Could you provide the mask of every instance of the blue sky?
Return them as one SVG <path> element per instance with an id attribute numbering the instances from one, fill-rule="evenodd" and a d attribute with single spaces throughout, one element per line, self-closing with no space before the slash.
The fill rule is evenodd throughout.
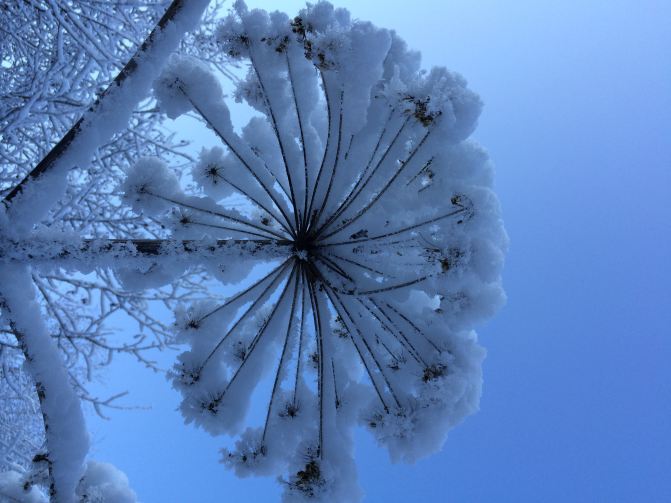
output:
<path id="1" fill-rule="evenodd" d="M 671 4 L 665 1 L 445 1 L 415 0 L 411 2 L 338 2 L 358 17 L 395 30 L 414 48 L 422 52 L 425 66 L 444 65 L 463 74 L 486 104 L 475 137 L 489 150 L 497 171 L 496 185 L 511 243 L 504 274 L 508 304 L 493 321 L 479 329 L 481 342 L 489 351 L 484 366 L 484 390 L 480 412 L 455 429 L 442 452 L 415 465 L 392 465 L 366 434 L 357 439 L 358 470 L 367 502 L 539 502 L 671 502 L 671 260 Z M 120 360 L 107 378 L 111 390 L 130 389 L 132 403 L 152 404 L 153 409 L 113 413 L 111 422 L 91 421 L 94 459 L 114 462 L 127 473 L 143 502 L 279 501 L 279 489 L 272 479 L 237 479 L 216 462 L 221 441 L 185 425 L 175 410 L 179 399 L 164 379 Z M 297 12 L 301 1 L 248 2 L 252 5 Z"/>

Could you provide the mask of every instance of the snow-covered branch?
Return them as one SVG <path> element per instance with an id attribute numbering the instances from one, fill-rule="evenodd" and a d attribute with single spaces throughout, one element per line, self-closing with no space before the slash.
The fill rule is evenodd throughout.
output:
<path id="1" fill-rule="evenodd" d="M 35 298 L 35 294 L 27 267 L 1 266 L 0 272 L 3 279 L 0 295 L 2 302 L 3 315 L 10 326 L 24 355 L 27 369 L 34 382 L 44 422 L 47 452 L 43 457 L 49 471 L 49 492 L 53 500 L 62 503 L 75 502 L 75 490 L 84 471 L 84 460 L 88 450 L 88 437 L 79 398 L 72 388 L 63 360 L 41 317 L 41 309 Z"/>

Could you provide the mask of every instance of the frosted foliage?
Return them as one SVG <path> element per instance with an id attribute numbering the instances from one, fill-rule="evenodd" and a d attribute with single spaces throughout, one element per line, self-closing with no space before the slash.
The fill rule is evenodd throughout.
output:
<path id="1" fill-rule="evenodd" d="M 193 176 L 195 181 L 203 190 L 206 194 L 216 200 L 224 198 L 232 193 L 232 188 L 226 180 L 233 168 L 232 164 L 236 162 L 228 156 L 224 157 L 224 150 L 218 147 L 210 149 L 203 149 L 200 154 L 198 162 L 193 171 Z"/>
<path id="2" fill-rule="evenodd" d="M 169 202 L 164 199 L 175 195 L 180 189 L 178 179 L 161 160 L 153 158 L 143 158 L 130 168 L 125 181 L 121 188 L 124 193 L 125 200 L 132 208 L 138 212 L 152 215 L 160 212 L 168 207 Z M 163 198 L 154 197 L 153 194 L 160 194 Z"/>
<path id="3" fill-rule="evenodd" d="M 170 118 L 175 118 L 191 109 L 190 100 L 179 89 L 184 85 L 188 85 L 197 93 L 221 98 L 221 88 L 216 77 L 207 68 L 204 64 L 194 58 L 182 56 L 172 56 L 171 63 L 154 85 L 155 96 L 163 112 Z"/>
<path id="4" fill-rule="evenodd" d="M 79 484 L 77 491 L 77 495 L 81 502 L 92 503 L 136 503 L 137 499 L 136 494 L 130 489 L 128 479 L 126 475 L 114 466 L 108 463 L 89 461 L 84 475 Z"/>
<path id="5" fill-rule="evenodd" d="M 324 2 L 310 4 L 295 17 L 249 9 L 239 0 L 217 29 L 214 40 L 220 51 L 248 71 L 231 95 L 255 111 L 255 116 L 242 129 L 233 126 L 227 102 L 215 74 L 191 59 L 173 58 L 153 86 L 161 109 L 171 118 L 187 112 L 200 116 L 221 142 L 202 151 L 192 167 L 193 193 L 179 187 L 169 170 L 157 162 L 142 159 L 130 173 L 122 189 L 135 211 L 151 213 L 178 238 L 247 247 L 246 261 L 203 259 L 214 276 L 232 285 L 231 295 L 224 303 L 212 300 L 181 308 L 177 314 L 176 339 L 186 346 L 172 372 L 173 385 L 184 395 L 181 409 L 185 419 L 214 434 L 235 435 L 234 445 L 222 451 L 222 462 L 240 476 L 262 475 L 278 477 L 284 489 L 284 501 L 359 501 L 361 496 L 353 460 L 352 427 L 363 424 L 396 461 L 412 462 L 441 448 L 450 429 L 479 408 L 484 353 L 473 330 L 504 303 L 500 274 L 507 242 L 492 185 L 492 170 L 485 152 L 470 139 L 482 105 L 461 76 L 442 68 L 420 71 L 420 58 L 394 33 L 351 18 L 348 12 Z M 255 422 L 246 416 L 251 397 L 266 393 L 262 417 Z M 239 211 L 225 207 L 227 195 L 247 201 Z"/>

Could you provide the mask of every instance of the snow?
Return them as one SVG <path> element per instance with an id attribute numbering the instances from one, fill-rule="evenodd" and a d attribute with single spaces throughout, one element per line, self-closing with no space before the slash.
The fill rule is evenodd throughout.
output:
<path id="1" fill-rule="evenodd" d="M 77 492 L 78 497 L 83 501 L 94 503 L 136 503 L 138 498 L 129 486 L 129 481 L 126 475 L 112 464 L 90 460 L 87 464 L 86 471 L 78 487 Z"/>
<path id="2" fill-rule="evenodd" d="M 126 180 L 120 188 L 124 195 L 124 199 L 137 213 L 145 213 L 153 216 L 164 211 L 170 207 L 170 203 L 153 195 L 158 193 L 164 198 L 173 198 L 181 192 L 179 181 L 177 177 L 164 162 L 154 158 L 142 158 L 128 171 Z"/>
<path id="3" fill-rule="evenodd" d="M 14 327 L 26 357 L 26 369 L 36 383 L 38 390 L 42 395 L 40 401 L 45 424 L 49 461 L 51 465 L 54 490 L 59 502 L 66 503 L 74 502 L 74 491 L 84 471 L 84 461 L 89 445 L 89 441 L 79 398 L 73 390 L 61 356 L 42 319 L 40 306 L 36 301 L 29 272 L 26 267 L 7 266 L 3 265 L 0 269 L 2 280 L 0 287 L 0 294 L 4 300 L 7 319 Z"/>
<path id="4" fill-rule="evenodd" d="M 233 193 L 231 185 L 227 181 L 230 176 L 231 165 L 232 159 L 224 157 L 224 150 L 219 147 L 214 147 L 210 149 L 203 149 L 200 154 L 198 162 L 193 170 L 193 177 L 196 184 L 200 186 L 206 194 L 216 200 L 220 200 L 228 196 Z"/>
<path id="5" fill-rule="evenodd" d="M 76 492 L 76 501 L 80 503 L 137 503 L 137 496 L 129 486 L 128 476 L 111 464 L 92 460 L 87 463 L 85 472 L 78 484 Z M 47 503 L 51 500 L 38 486 L 30 483 L 30 474 L 15 470 L 0 472 L 0 498 L 2 502 L 33 503 Z"/>
<path id="6" fill-rule="evenodd" d="M 160 108 L 169 118 L 174 119 L 194 108 L 182 89 L 186 87 L 195 95 L 206 96 L 213 98 L 220 98 L 222 91 L 219 82 L 202 62 L 192 57 L 173 55 L 160 75 L 153 84 L 154 95 Z"/>
<path id="7" fill-rule="evenodd" d="M 0 497 L 5 501 L 23 503 L 48 503 L 49 499 L 39 487 L 34 485 L 30 486 L 26 489 L 24 485 L 26 481 L 26 474 L 15 470 L 8 470 L 0 473 Z"/>

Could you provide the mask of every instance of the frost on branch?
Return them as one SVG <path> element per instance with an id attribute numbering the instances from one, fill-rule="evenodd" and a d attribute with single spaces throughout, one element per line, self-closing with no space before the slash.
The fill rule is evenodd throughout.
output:
<path id="1" fill-rule="evenodd" d="M 52 341 L 40 316 L 40 308 L 35 299 L 35 293 L 30 280 L 30 276 L 25 267 L 9 267 L 2 265 L 0 271 L 3 281 L 0 292 L 3 301 L 4 315 L 26 358 L 26 369 L 34 381 L 44 422 L 45 435 L 48 452 L 42 456 L 48 467 L 50 485 L 49 493 L 57 501 L 67 503 L 74 501 L 74 491 L 84 469 L 83 465 L 89 442 L 79 398 L 70 386 L 69 378 L 56 344 Z"/>
<path id="2" fill-rule="evenodd" d="M 441 448 L 450 428 L 478 409 L 484 351 L 477 343 L 474 327 L 493 314 L 504 301 L 500 275 L 507 239 L 492 186 L 492 171 L 485 152 L 470 139 L 482 105 L 462 77 L 443 68 L 420 71 L 419 57 L 392 32 L 350 18 L 350 14 L 323 1 L 309 6 L 295 17 L 249 9 L 239 0 L 215 33 L 219 50 L 248 69 L 232 95 L 261 114 L 237 130 L 214 73 L 188 59 L 174 58 L 154 86 L 161 107 L 171 117 L 188 112 L 197 114 L 220 139 L 193 164 L 194 195 L 159 187 L 158 179 L 141 183 L 142 164 L 125 185 L 126 197 L 140 210 L 160 209 L 160 220 L 178 236 L 202 240 L 227 239 L 256 246 L 243 263 L 222 263 L 240 274 L 221 278 L 237 286 L 225 302 L 204 302 L 179 311 L 176 326 L 178 340 L 188 346 L 173 369 L 173 385 L 183 394 L 182 411 L 186 419 L 214 434 L 238 435 L 235 445 L 222 451 L 222 462 L 240 475 L 276 475 L 283 484 L 285 501 L 357 501 L 361 496 L 352 459 L 352 429 L 358 422 L 369 430 L 394 460 L 412 462 Z M 266 395 L 262 418 L 248 418 L 250 399 L 257 389 Z M 248 204 L 237 211 L 223 206 L 229 193 L 244 198 Z"/>

